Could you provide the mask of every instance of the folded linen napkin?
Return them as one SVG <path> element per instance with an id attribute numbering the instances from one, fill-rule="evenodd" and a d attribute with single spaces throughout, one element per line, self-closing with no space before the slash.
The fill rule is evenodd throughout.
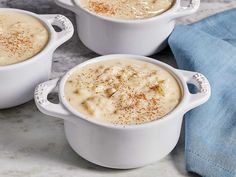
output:
<path id="1" fill-rule="evenodd" d="M 205 104 L 187 113 L 185 117 L 185 149 L 186 167 L 188 171 L 193 172 L 206 177 L 236 177 L 236 9 L 233 9 L 214 15 L 194 24 L 187 26 L 177 26 L 173 32 L 169 39 L 169 44 L 178 64 L 179 68 L 189 70 L 197 71 L 204 74 L 210 81 L 212 89 L 212 95 L 209 101 Z"/>

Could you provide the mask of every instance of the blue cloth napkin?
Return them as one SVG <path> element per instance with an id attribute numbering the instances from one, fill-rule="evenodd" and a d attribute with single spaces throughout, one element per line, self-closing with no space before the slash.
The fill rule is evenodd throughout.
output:
<path id="1" fill-rule="evenodd" d="M 212 95 L 209 101 L 205 104 L 187 113 L 185 117 L 185 147 L 186 167 L 188 171 L 193 172 L 205 177 L 236 177 L 236 8 L 220 13 L 188 26 L 177 26 L 173 32 L 169 39 L 169 44 L 178 64 L 181 69 L 197 71 L 205 75 L 210 81 L 212 89 Z"/>

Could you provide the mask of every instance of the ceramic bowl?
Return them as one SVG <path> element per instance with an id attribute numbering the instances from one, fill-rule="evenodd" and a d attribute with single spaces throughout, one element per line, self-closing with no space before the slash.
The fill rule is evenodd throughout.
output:
<path id="1" fill-rule="evenodd" d="M 127 169 L 140 167 L 152 163 L 161 159 L 171 152 L 177 143 L 179 138 L 184 114 L 188 111 L 204 103 L 209 99 L 211 92 L 210 85 L 206 77 L 199 73 L 187 71 L 179 70 L 157 60 L 141 56 L 129 55 L 108 55 L 89 60 L 79 65 L 69 71 L 60 79 L 59 78 L 42 83 L 35 89 L 35 102 L 40 111 L 48 115 L 64 119 L 64 126 L 67 139 L 72 148 L 83 158 L 98 165 L 111 168 L 122 169 Z M 75 110 L 70 105 L 65 98 L 64 91 L 65 84 L 70 75 L 76 70 L 90 64 L 103 61 L 112 60 L 119 58 L 126 58 L 145 61 L 157 65 L 169 71 L 178 81 L 182 91 L 182 99 L 178 106 L 170 113 L 161 119 L 151 122 L 139 125 L 115 125 L 97 121 L 93 119 L 88 118 Z M 48 94 L 57 88 L 60 101 L 59 104 L 52 104 L 47 98 Z M 198 88 L 197 94 L 190 94 L 187 84 L 190 83 L 194 85 Z"/>
<path id="2" fill-rule="evenodd" d="M 184 7 L 180 6 L 180 0 L 176 0 L 172 8 L 160 15 L 150 18 L 138 20 L 123 20 L 117 19 L 101 16 L 84 9 L 79 5 L 75 4 L 73 0 L 54 0 L 57 4 L 74 12 L 76 15 L 77 28 L 79 37 L 86 47 L 97 53 L 102 55 L 111 54 L 132 54 L 148 56 L 158 52 L 164 48 L 167 43 L 167 39 L 173 30 L 175 25 L 175 18 L 181 17 L 195 13 L 198 9 L 200 4 L 200 0 L 192 0 L 188 7 Z"/>
<path id="3" fill-rule="evenodd" d="M 15 12 L 26 14 L 34 17 L 42 22 L 45 26 L 49 32 L 49 39 L 48 43 L 44 49 L 39 53 L 31 58 L 22 62 L 10 65 L 0 66 L 0 109 L 8 108 L 22 104 L 32 99 L 35 87 L 40 83 L 46 80 L 48 80 L 51 74 L 52 56 L 56 48 L 68 40 L 72 37 L 74 31 L 73 26 L 69 19 L 64 16 L 56 14 L 44 15 L 40 15 L 26 11 L 17 9 L 4 8 L 0 8 L 0 12 L 4 11 Z M 59 33 L 55 31 L 52 25 L 58 26 L 61 30 Z"/>

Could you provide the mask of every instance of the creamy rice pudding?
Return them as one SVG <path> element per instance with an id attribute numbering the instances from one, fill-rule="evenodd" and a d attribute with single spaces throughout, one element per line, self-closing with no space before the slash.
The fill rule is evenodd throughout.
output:
<path id="1" fill-rule="evenodd" d="M 113 124 L 126 125 L 141 124 L 159 119 L 171 112 L 179 103 L 181 98 L 181 90 L 177 80 L 166 70 L 156 65 L 146 62 L 126 58 L 128 59 L 117 59 L 99 62 L 85 66 L 74 71 L 67 81 L 64 88 L 66 99 L 73 108 L 79 112 L 85 115 L 90 119 L 96 119 L 103 122 L 109 122 Z"/>
<path id="2" fill-rule="evenodd" d="M 0 66 L 8 65 L 18 63 L 26 60 L 31 58 L 37 54 L 42 50 L 43 50 L 47 43 L 48 43 L 49 35 L 47 28 L 43 25 L 41 21 L 32 16 L 21 13 L 6 11 L 2 11 L 0 14 Z"/>
<path id="3" fill-rule="evenodd" d="M 173 5 L 174 1 L 175 0 L 75 0 L 76 3 L 81 5 L 84 8 L 99 15 L 107 16 L 116 18 L 121 19 L 141 19 L 153 17 L 158 15 L 168 10 Z"/>

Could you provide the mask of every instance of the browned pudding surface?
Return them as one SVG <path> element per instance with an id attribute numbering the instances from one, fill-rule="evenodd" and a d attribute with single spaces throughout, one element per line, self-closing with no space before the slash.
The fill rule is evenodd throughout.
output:
<path id="1" fill-rule="evenodd" d="M 80 69 L 77 69 L 68 79 L 65 85 L 65 96 L 71 106 L 79 112 L 85 115 L 90 119 L 96 119 L 103 122 L 109 122 L 113 124 L 127 125 L 136 124 L 140 124 L 156 120 L 161 118 L 173 110 L 178 104 L 181 98 L 181 90 L 175 78 L 167 71 L 156 65 L 141 61 L 128 59 L 116 59 L 118 60 L 104 61 L 88 65 Z"/>
<path id="2" fill-rule="evenodd" d="M 8 65 L 18 63 L 28 59 L 32 57 L 41 51 L 46 45 L 48 41 L 49 36 L 48 31 L 42 23 L 37 19 L 31 16 L 20 13 L 13 12 L 8 11 L 0 12 L 0 66 Z"/>
<path id="3" fill-rule="evenodd" d="M 100 15 L 108 16 L 121 19 L 139 19 L 148 18 L 159 15 L 160 14 L 166 11 L 173 5 L 174 1 L 175 0 L 75 0 L 76 3 L 81 5 L 84 8 L 90 11 Z"/>

